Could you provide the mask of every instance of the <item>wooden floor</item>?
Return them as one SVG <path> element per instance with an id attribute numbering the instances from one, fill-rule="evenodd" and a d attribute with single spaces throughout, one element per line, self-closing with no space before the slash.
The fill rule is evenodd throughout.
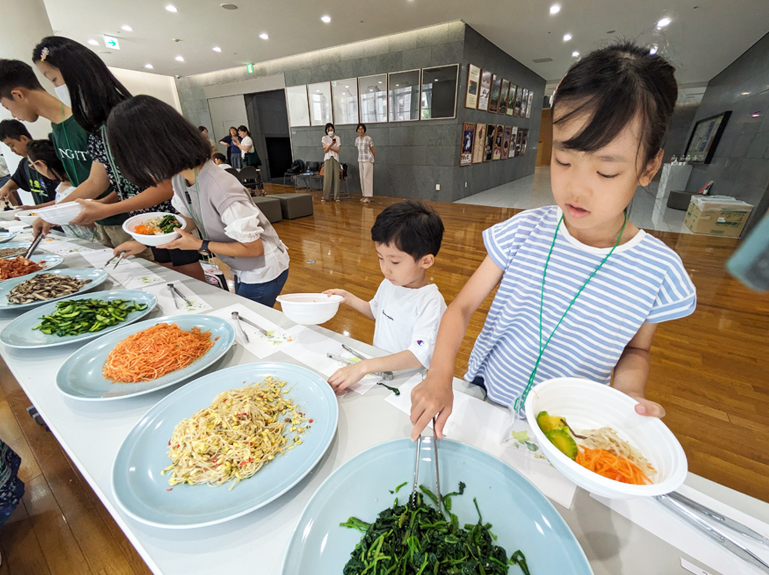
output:
<path id="1" fill-rule="evenodd" d="M 668 414 L 665 420 L 684 446 L 692 472 L 769 502 L 769 336 L 769 298 L 748 291 L 724 271 L 724 263 L 738 243 L 730 239 L 651 232 L 679 253 L 697 288 L 699 301 L 695 315 L 659 326 L 654 343 L 648 397 L 665 405 Z M 0 532 L 0 548 L 3 558 L 0 575 L 91 574 L 143 575 L 150 572 L 52 436 L 26 414 L 29 401 L 5 366 L 0 363 L 0 434 L 23 458 L 21 476 L 28 486 L 23 503 Z M 315 291 L 340 286 L 364 298 L 372 298 L 382 278 L 369 233 L 377 213 L 398 199 L 380 197 L 363 206 L 358 198 L 321 204 L 317 191 L 314 195 L 315 216 L 276 224 L 277 232 L 290 249 L 291 269 L 284 292 Z M 513 215 L 517 210 L 432 202 L 446 225 L 443 247 L 429 275 L 449 304 L 485 255 L 480 233 L 486 228 Z M 345 307 L 325 327 L 371 343 L 375 324 Z M 463 376 L 474 339 L 481 330 L 493 293 L 474 315 L 459 354 L 454 374 Z M 270 193 L 283 192 L 281 186 L 267 186 Z"/>

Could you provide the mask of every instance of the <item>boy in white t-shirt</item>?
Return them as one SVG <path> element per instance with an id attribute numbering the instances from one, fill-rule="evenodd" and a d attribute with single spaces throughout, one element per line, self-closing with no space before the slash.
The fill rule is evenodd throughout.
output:
<path id="1" fill-rule="evenodd" d="M 437 333 L 446 305 L 437 285 L 428 283 L 425 271 L 433 265 L 441 244 L 444 227 L 440 217 L 435 211 L 418 202 L 406 201 L 388 207 L 379 214 L 371 231 L 381 269 L 385 277 L 371 301 L 365 301 L 344 290 L 332 289 L 323 293 L 342 295 L 345 303 L 376 322 L 373 345 L 391 353 L 391 355 L 361 361 L 338 370 L 327 380 L 337 392 L 357 382 L 369 373 L 429 367 Z"/>

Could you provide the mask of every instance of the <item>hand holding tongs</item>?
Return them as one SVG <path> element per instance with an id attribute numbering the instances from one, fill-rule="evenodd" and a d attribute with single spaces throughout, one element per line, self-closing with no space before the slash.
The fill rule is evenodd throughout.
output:
<path id="1" fill-rule="evenodd" d="M 104 267 L 106 268 L 115 258 L 118 258 L 116 262 L 113 267 L 113 269 L 116 269 L 121 262 L 126 258 L 126 252 L 122 251 L 115 255 L 106 262 Z"/>
<path id="2" fill-rule="evenodd" d="M 28 248 L 23 257 L 26 259 L 29 259 L 39 245 L 43 238 L 42 231 L 34 238 L 31 244 Z"/>
<path id="3" fill-rule="evenodd" d="M 438 437 L 435 433 L 435 419 L 433 416 L 433 456 L 435 468 L 436 484 L 436 493 L 438 501 L 438 510 L 442 512 L 442 500 L 440 488 L 438 453 L 437 445 L 438 441 Z M 416 443 L 416 454 L 414 478 L 412 492 L 409 498 L 409 505 L 412 506 L 415 504 L 419 483 L 419 469 L 421 454 L 422 435 L 420 435 Z"/>
<path id="4" fill-rule="evenodd" d="M 769 539 L 746 526 L 688 498 L 676 492 L 654 497 L 663 505 L 677 514 L 693 526 L 714 540 L 736 556 L 765 572 L 769 574 L 769 565 L 743 545 L 730 537 L 724 532 L 705 521 L 702 517 L 706 517 L 717 523 L 765 546 L 769 546 Z"/>
<path id="5" fill-rule="evenodd" d="M 389 381 L 393 380 L 393 373 L 390 371 L 384 371 L 382 372 L 376 372 L 372 374 L 381 378 L 385 381 Z M 355 357 L 361 360 L 366 360 L 367 358 L 350 347 L 342 343 L 342 347 L 349 353 Z M 352 363 L 342 358 L 338 356 L 332 356 L 332 354 L 326 354 L 331 358 L 348 364 Z"/>

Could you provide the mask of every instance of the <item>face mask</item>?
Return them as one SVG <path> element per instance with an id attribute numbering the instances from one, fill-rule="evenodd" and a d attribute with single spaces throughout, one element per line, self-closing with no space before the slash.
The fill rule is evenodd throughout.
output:
<path id="1" fill-rule="evenodd" d="M 66 84 L 62 84 L 62 85 L 54 88 L 57 98 L 68 107 L 71 107 L 71 100 L 69 92 Z"/>
<path id="2" fill-rule="evenodd" d="M 334 136 L 334 132 L 333 130 L 329 130 L 328 132 L 328 136 L 332 137 Z"/>

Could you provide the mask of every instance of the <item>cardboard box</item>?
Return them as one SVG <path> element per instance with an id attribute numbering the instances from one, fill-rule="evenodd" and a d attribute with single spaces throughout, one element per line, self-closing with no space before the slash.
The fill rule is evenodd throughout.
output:
<path id="1" fill-rule="evenodd" d="M 752 211 L 754 206 L 727 196 L 717 196 L 697 195 L 692 197 L 689 205 L 684 223 L 693 233 L 729 237 L 739 237 Z"/>

